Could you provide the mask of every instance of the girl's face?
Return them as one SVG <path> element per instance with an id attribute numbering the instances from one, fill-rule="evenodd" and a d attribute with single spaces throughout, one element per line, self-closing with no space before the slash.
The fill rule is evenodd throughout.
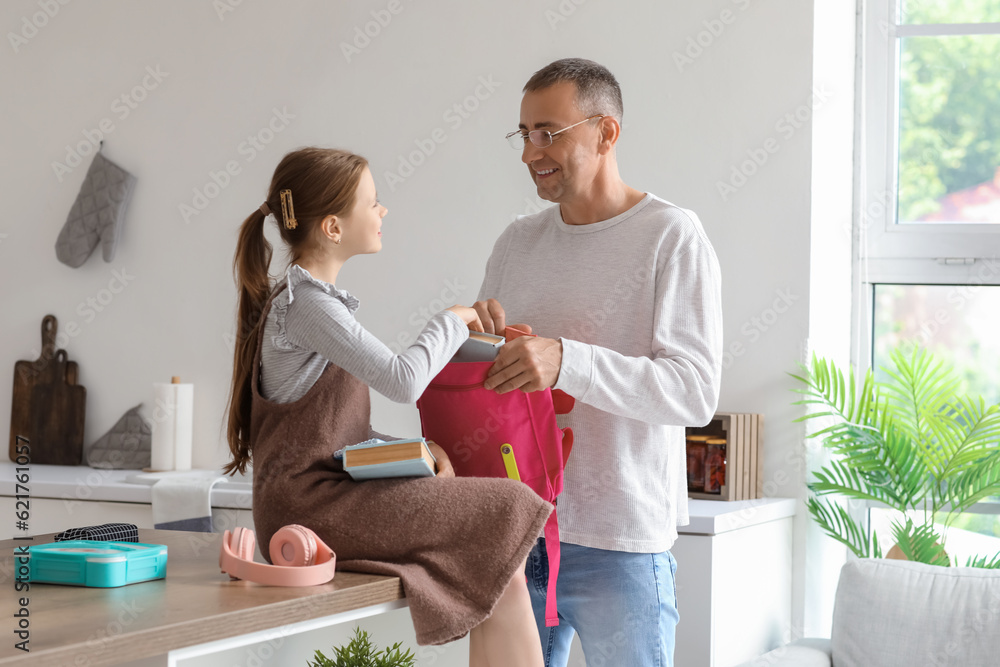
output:
<path id="1" fill-rule="evenodd" d="M 369 169 L 367 167 L 361 176 L 356 192 L 354 205 L 349 215 L 341 217 L 342 228 L 341 247 L 352 255 L 377 253 L 381 248 L 381 231 L 382 219 L 388 210 L 378 202 L 374 181 Z"/>

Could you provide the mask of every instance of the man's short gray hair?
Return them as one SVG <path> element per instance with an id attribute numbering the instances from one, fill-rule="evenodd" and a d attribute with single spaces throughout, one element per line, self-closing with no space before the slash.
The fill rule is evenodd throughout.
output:
<path id="1" fill-rule="evenodd" d="M 622 123 L 623 107 L 621 89 L 614 75 L 605 67 L 595 62 L 579 58 L 567 58 L 553 62 L 534 73 L 522 90 L 523 93 L 540 90 L 561 82 L 568 81 L 575 83 L 577 92 L 577 104 L 581 112 L 587 116 L 598 114 L 610 115 Z"/>

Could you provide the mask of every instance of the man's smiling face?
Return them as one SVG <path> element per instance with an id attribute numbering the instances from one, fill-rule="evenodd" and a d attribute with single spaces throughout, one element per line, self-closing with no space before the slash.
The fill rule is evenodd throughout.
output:
<path id="1" fill-rule="evenodd" d="M 527 166 L 540 198 L 557 203 L 570 203 L 579 195 L 588 191 L 600 167 L 598 144 L 600 136 L 599 118 L 553 136 L 551 146 L 541 148 L 526 140 L 521 159 Z M 545 88 L 525 93 L 521 103 L 520 128 L 522 132 L 539 129 L 556 132 L 579 122 L 585 118 L 576 103 L 576 85 L 572 82 L 561 82 Z"/>

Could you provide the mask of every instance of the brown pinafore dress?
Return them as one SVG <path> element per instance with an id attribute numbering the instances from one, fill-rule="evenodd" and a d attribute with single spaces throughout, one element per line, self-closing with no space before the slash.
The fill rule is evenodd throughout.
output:
<path id="1" fill-rule="evenodd" d="M 253 514 L 256 536 L 266 559 L 270 537 L 284 524 L 301 524 L 315 531 L 337 554 L 337 569 L 401 577 L 419 645 L 440 644 L 459 639 L 487 617 L 533 546 L 553 508 L 522 483 L 505 479 L 461 478 L 418 478 L 353 481 L 332 454 L 340 448 L 369 438 L 370 406 L 368 385 L 331 362 L 304 396 L 290 403 L 276 403 L 262 397 L 258 387 L 263 339 L 259 336 L 252 374 L 251 446 L 253 470 Z M 267 301 L 261 316 L 259 332 L 275 297 L 285 286 L 279 286 Z"/>

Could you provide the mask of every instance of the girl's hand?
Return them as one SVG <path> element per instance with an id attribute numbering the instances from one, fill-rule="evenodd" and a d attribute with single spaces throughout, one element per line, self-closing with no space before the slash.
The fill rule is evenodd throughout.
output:
<path id="1" fill-rule="evenodd" d="M 456 477 L 450 460 L 444 450 L 433 441 L 427 441 L 427 445 L 429 450 L 436 459 L 437 472 L 436 477 L 445 478 Z"/>
<path id="2" fill-rule="evenodd" d="M 483 333 L 484 329 L 478 313 L 474 308 L 459 305 L 455 305 L 447 309 L 456 314 L 467 324 L 470 330 Z"/>

